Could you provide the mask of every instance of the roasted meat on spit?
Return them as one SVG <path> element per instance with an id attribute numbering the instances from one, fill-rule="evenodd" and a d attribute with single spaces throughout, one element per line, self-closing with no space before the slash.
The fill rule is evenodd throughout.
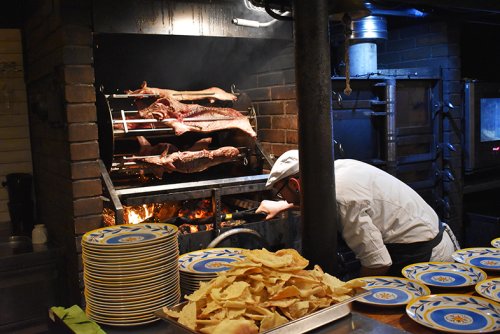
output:
<path id="1" fill-rule="evenodd" d="M 137 99 L 136 102 L 140 117 L 147 119 L 155 119 L 174 129 L 176 135 L 181 135 L 189 131 L 205 133 L 227 129 L 239 129 L 248 134 L 250 137 L 255 138 L 256 134 L 247 118 L 235 109 L 210 106 L 204 106 L 196 104 L 186 104 L 179 101 L 184 100 L 193 100 L 204 98 L 227 100 L 234 100 L 235 96 L 218 88 L 210 88 L 206 90 L 194 92 L 201 95 L 190 94 L 186 95 L 193 92 L 179 92 L 170 90 L 154 88 L 149 88 L 144 84 L 143 88 L 133 91 L 127 92 L 130 94 L 138 94 L 138 92 L 153 94 L 162 96 L 151 104 L 145 103 L 145 99 Z M 203 95 L 197 92 L 213 92 L 213 95 Z M 180 94 L 178 97 L 174 94 Z"/>
<path id="2" fill-rule="evenodd" d="M 239 151 L 236 147 L 226 146 L 213 150 L 208 150 L 208 146 L 211 142 L 211 138 L 204 138 L 198 141 L 186 151 L 180 151 L 173 145 L 165 143 L 160 143 L 156 145 L 151 145 L 143 136 L 137 136 L 140 145 L 139 156 L 133 158 L 161 167 L 160 169 L 156 168 L 152 169 L 155 174 L 160 177 L 163 172 L 169 172 L 191 173 L 200 172 L 210 167 L 223 163 L 234 161 L 239 155 Z"/>
<path id="3" fill-rule="evenodd" d="M 175 152 L 170 154 L 151 157 L 146 157 L 142 158 L 143 161 L 163 167 L 164 171 L 169 172 L 192 173 L 203 171 L 210 167 L 223 163 L 233 161 L 239 156 L 239 151 L 236 147 L 226 146 L 213 150 L 207 150 Z"/>
<path id="4" fill-rule="evenodd" d="M 227 92 L 217 87 L 213 87 L 202 90 L 196 91 L 179 91 L 167 89 L 148 87 L 145 80 L 139 89 L 132 91 L 127 91 L 127 94 L 133 94 L 131 95 L 142 94 L 147 94 L 156 95 L 161 98 L 164 97 L 180 101 L 190 101 L 207 99 L 213 104 L 216 100 L 227 101 L 234 101 L 238 98 L 233 94 Z"/>

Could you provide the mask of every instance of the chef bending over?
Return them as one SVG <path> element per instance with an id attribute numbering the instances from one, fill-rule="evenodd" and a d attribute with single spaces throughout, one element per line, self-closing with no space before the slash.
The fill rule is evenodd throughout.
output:
<path id="1" fill-rule="evenodd" d="M 339 159 L 334 162 L 337 209 L 339 220 L 338 229 L 349 248 L 354 252 L 361 264 L 360 276 L 385 275 L 401 276 L 401 270 L 404 266 L 418 262 L 437 261 L 453 261 L 451 255 L 459 246 L 450 228 L 440 221 L 435 211 L 410 187 L 395 177 L 374 166 L 353 159 Z M 275 191 L 280 201 L 263 200 L 256 212 L 267 213 L 266 219 L 270 219 L 285 210 L 300 206 L 301 185 L 299 175 L 299 161 L 298 150 L 290 150 L 281 155 L 272 168 L 266 187 Z"/>

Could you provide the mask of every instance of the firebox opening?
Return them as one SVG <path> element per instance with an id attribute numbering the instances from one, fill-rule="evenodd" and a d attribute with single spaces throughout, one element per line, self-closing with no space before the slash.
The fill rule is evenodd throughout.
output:
<path id="1" fill-rule="evenodd" d="M 239 88 L 249 87 L 255 79 L 252 74 L 260 72 L 265 64 L 290 43 L 289 41 L 266 39 L 232 38 L 154 35 L 120 34 L 95 34 L 94 41 L 95 72 L 97 87 L 101 85 L 110 93 L 122 93 L 126 90 L 138 88 L 142 81 L 147 81 L 150 86 L 184 90 L 193 90 L 216 86 L 229 91 L 232 84 Z"/>

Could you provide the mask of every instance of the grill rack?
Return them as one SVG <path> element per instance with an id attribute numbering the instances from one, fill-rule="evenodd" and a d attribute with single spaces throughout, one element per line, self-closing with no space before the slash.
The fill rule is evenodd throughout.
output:
<path id="1" fill-rule="evenodd" d="M 98 118 L 101 155 L 99 164 L 105 187 L 109 198 L 105 198 L 112 204 L 115 214 L 115 224 L 123 224 L 124 205 L 133 206 L 145 204 L 208 198 L 212 199 L 214 218 L 214 226 L 220 226 L 221 208 L 221 196 L 233 195 L 257 192 L 264 192 L 268 174 L 262 174 L 211 179 L 193 182 L 182 182 L 158 185 L 133 187 L 127 186 L 116 186 L 109 174 L 117 168 L 122 168 L 129 171 L 134 168 L 145 169 L 136 162 L 123 160 L 124 155 L 115 153 L 115 147 L 116 141 L 135 138 L 136 136 L 163 137 L 175 136 L 173 129 L 168 127 L 160 127 L 153 129 L 128 129 L 128 124 L 137 123 L 149 123 L 153 125 L 162 124 L 162 120 L 152 119 L 138 119 L 128 120 L 125 116 L 130 113 L 138 113 L 138 110 L 114 109 L 110 107 L 110 100 L 118 99 L 143 98 L 157 98 L 159 95 L 145 94 L 104 94 L 102 86 L 97 95 Z M 255 140 L 254 154 L 249 147 L 238 147 L 240 153 L 235 160 L 240 161 L 244 164 L 248 163 L 249 155 L 253 154 L 257 155 L 270 166 L 275 162 L 265 153 L 259 141 Z M 250 106 L 247 111 L 239 112 L 249 118 L 253 127 L 257 130 L 257 121 L 255 110 Z M 214 230 L 214 238 L 221 232 L 219 227 Z M 123 124 L 124 129 L 116 129 L 114 124 Z"/>

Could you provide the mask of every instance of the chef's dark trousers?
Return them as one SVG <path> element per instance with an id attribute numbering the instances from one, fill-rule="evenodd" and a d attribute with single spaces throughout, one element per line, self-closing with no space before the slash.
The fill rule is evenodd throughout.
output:
<path id="1" fill-rule="evenodd" d="M 405 266 L 420 262 L 426 262 L 430 261 L 433 248 L 437 246 L 441 241 L 443 236 L 444 226 L 440 224 L 439 232 L 434 239 L 428 241 L 405 244 L 399 243 L 385 244 L 386 247 L 391 257 L 392 264 L 387 274 L 391 276 L 402 276 L 402 270 Z"/>

